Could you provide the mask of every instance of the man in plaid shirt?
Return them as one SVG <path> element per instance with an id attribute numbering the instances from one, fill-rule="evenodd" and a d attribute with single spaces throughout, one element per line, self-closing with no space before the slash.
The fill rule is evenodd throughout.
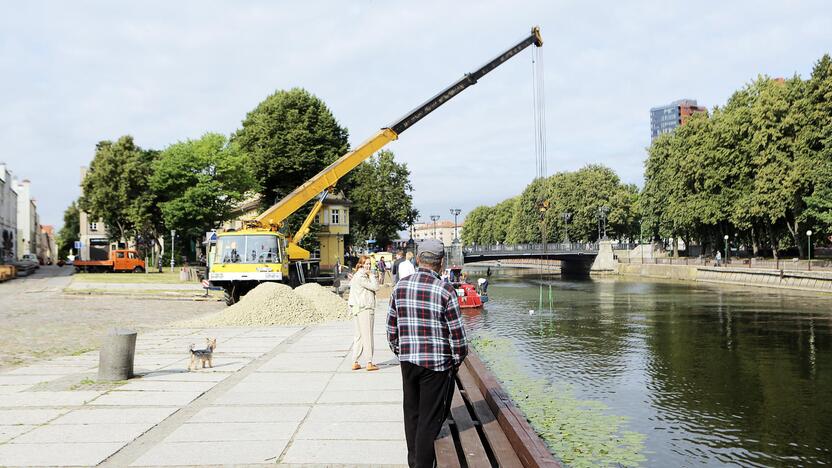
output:
<path id="1" fill-rule="evenodd" d="M 408 451 L 408 462 L 410 467 L 433 467 L 435 462 L 434 441 L 444 421 L 454 386 L 454 373 L 466 357 L 468 349 L 456 292 L 450 283 L 441 280 L 439 274 L 443 267 L 444 245 L 436 239 L 427 239 L 419 243 L 417 261 L 419 267 L 415 273 L 399 281 L 392 290 L 387 319 L 387 334 L 390 347 L 400 360 L 403 383 L 403 404 L 405 429 Z"/>

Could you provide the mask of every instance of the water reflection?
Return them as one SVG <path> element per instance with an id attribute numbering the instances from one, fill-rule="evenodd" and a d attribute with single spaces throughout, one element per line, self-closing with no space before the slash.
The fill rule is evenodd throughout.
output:
<path id="1" fill-rule="evenodd" d="M 554 289 L 554 309 L 527 313 L 538 308 L 541 280 L 493 279 L 486 311 L 479 315 L 466 317 L 470 330 L 486 329 L 496 335 L 512 338 L 525 358 L 522 364 L 530 373 L 553 381 L 571 383 L 579 397 L 604 401 L 614 413 L 630 417 L 630 429 L 646 434 L 649 466 L 723 465 L 729 463 L 748 466 L 795 465 L 832 463 L 832 335 L 832 298 L 758 289 L 729 288 L 656 281 L 608 279 L 579 281 L 569 280 L 542 281 Z"/>

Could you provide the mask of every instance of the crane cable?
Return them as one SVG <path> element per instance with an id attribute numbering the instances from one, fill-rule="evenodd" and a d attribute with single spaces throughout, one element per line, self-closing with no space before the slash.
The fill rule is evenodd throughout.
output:
<path id="1" fill-rule="evenodd" d="M 533 100 L 534 133 L 536 168 L 536 178 L 541 178 L 547 176 L 547 148 L 546 125 L 545 97 L 543 56 L 540 48 L 536 47 L 532 49 L 532 68 Z"/>

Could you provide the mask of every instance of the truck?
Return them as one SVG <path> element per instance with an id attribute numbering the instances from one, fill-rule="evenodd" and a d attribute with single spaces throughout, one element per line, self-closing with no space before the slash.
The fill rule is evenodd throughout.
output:
<path id="1" fill-rule="evenodd" d="M 541 47 L 543 43 L 539 28 L 533 27 L 530 34 L 478 69 L 464 76 L 393 123 L 380 129 L 377 133 L 344 155 L 252 220 L 245 221 L 243 229 L 218 233 L 215 247 L 209 259 L 209 281 L 211 286 L 223 289 L 226 304 L 233 305 L 242 296 L 262 282 L 285 282 L 294 287 L 309 280 L 318 281 L 321 277 L 318 272 L 318 261 L 311 256 L 310 252 L 299 246 L 300 241 L 308 232 L 325 199 L 341 178 L 390 142 L 394 141 L 406 130 L 496 68 L 531 45 Z M 287 218 L 316 197 L 317 201 L 296 234 L 290 235 L 281 231 Z"/>
<path id="2" fill-rule="evenodd" d="M 141 260 L 137 251 L 128 249 L 110 250 L 108 260 L 75 260 L 74 264 L 76 272 L 125 272 L 142 273 L 146 271 L 145 261 Z"/>

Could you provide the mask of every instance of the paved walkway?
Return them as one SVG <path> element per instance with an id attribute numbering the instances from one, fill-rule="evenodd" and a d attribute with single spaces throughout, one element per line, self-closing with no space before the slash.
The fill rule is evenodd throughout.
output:
<path id="1" fill-rule="evenodd" d="M 138 336 L 136 370 L 142 376 L 120 385 L 96 384 L 97 352 L 57 358 L 0 374 L 0 466 L 82 465 L 125 466 L 183 466 L 236 464 L 406 466 L 406 449 L 402 425 L 400 375 L 397 361 L 385 345 L 382 308 L 376 315 L 376 361 L 381 367 L 380 372 L 351 371 L 352 324 L 345 322 L 306 327 L 195 329 L 166 329 Z M 218 337 L 213 369 L 187 372 L 189 343 L 202 344 L 207 336 Z"/>

